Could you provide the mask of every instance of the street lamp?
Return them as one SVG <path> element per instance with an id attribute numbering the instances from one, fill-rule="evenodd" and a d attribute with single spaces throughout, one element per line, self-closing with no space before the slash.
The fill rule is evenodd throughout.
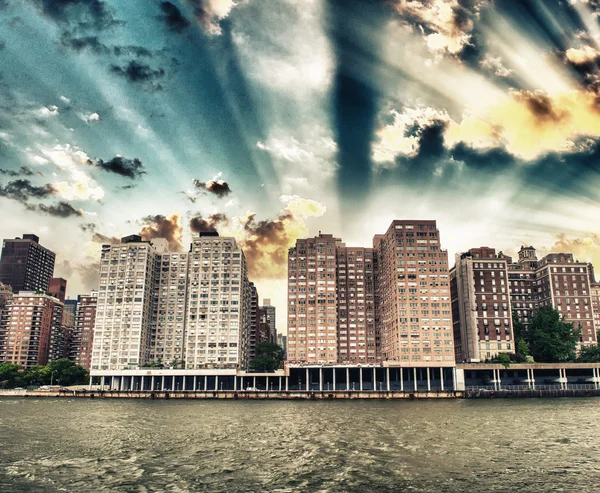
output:
<path id="1" fill-rule="evenodd" d="M 51 380 L 50 384 L 52 387 L 53 383 L 53 376 L 55 372 L 56 374 L 57 370 L 53 370 L 51 373 Z"/>
<path id="2" fill-rule="evenodd" d="M 301 384 L 302 382 L 300 378 L 299 379 L 299 388 L 300 392 L 302 390 L 302 386 Z"/>
<path id="3" fill-rule="evenodd" d="M 223 382 L 220 382 L 220 390 L 223 391 Z"/>

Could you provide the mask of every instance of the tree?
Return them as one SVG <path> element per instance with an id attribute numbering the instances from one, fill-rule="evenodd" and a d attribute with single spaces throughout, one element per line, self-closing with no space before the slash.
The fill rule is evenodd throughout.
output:
<path id="1" fill-rule="evenodd" d="M 279 345 L 267 342 L 262 342 L 256 346 L 256 358 L 249 363 L 252 369 L 263 371 L 272 372 L 279 368 L 284 360 L 284 350 Z"/>
<path id="2" fill-rule="evenodd" d="M 501 364 L 506 368 L 508 369 L 510 365 L 511 361 L 509 354 L 505 353 L 498 353 L 495 357 L 491 359 L 490 363 L 497 363 Z"/>
<path id="3" fill-rule="evenodd" d="M 5 388 L 13 388 L 21 384 L 21 368 L 18 364 L 4 363 L 0 365 L 0 387 Z"/>
<path id="4" fill-rule="evenodd" d="M 64 358 L 53 361 L 47 365 L 48 370 L 50 374 L 54 373 L 53 382 L 65 386 L 84 384 L 88 383 L 89 379 L 89 376 L 87 372 L 83 367 L 77 365 L 72 361 Z"/>
<path id="5" fill-rule="evenodd" d="M 581 328 L 574 329 L 573 323 L 565 321 L 563 316 L 556 310 L 548 305 L 537 309 L 526 332 L 526 340 L 534 360 L 540 362 L 565 362 L 574 360 L 576 356 L 576 350 L 578 342 L 581 336 Z"/>
<path id="6" fill-rule="evenodd" d="M 578 357 L 576 361 L 580 363 L 593 363 L 600 362 L 600 345 L 597 344 L 593 345 L 582 346 Z"/>

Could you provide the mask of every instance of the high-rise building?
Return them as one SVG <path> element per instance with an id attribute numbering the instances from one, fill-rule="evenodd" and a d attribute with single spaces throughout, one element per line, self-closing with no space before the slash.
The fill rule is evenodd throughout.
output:
<path id="1" fill-rule="evenodd" d="M 248 277 L 246 260 L 243 252 L 232 237 L 221 237 L 214 233 L 200 233 L 199 237 L 193 239 L 190 252 L 188 278 L 188 305 L 186 319 L 185 369 L 195 369 L 209 367 L 236 368 L 248 366 L 248 357 L 243 342 L 247 336 L 250 324 L 251 286 Z"/>
<path id="2" fill-rule="evenodd" d="M 600 330 L 600 283 L 593 282 L 590 287 L 591 290 L 592 306 L 596 336 L 598 340 L 598 333 Z"/>
<path id="3" fill-rule="evenodd" d="M 113 245 L 102 245 L 99 288 L 97 302 L 96 321 L 94 330 L 91 369 L 121 370 L 145 366 L 151 359 L 152 352 L 151 339 L 156 321 L 156 303 L 155 294 L 161 255 L 167 252 L 167 242 L 163 238 L 144 242 L 137 234 L 122 238 L 121 243 Z"/>
<path id="4" fill-rule="evenodd" d="M 159 265 L 158 282 L 155 289 L 155 302 L 157 306 L 156 328 L 151 335 L 151 342 L 152 350 L 151 359 L 156 363 L 161 363 L 167 367 L 181 367 L 184 363 L 186 308 L 188 292 L 188 269 L 189 253 L 162 253 L 159 259 Z"/>
<path id="5" fill-rule="evenodd" d="M 101 275 L 97 305 L 91 370 L 117 370 L 142 367 L 160 362 L 163 366 L 193 369 L 216 367 L 233 368 L 247 365 L 247 356 L 243 345 L 250 324 L 250 287 L 244 255 L 233 238 L 220 237 L 215 233 L 201 233 L 192 243 L 189 253 L 168 252 L 168 244 L 163 238 L 145 242 L 135 235 L 124 238 L 120 245 L 102 245 Z"/>
<path id="6" fill-rule="evenodd" d="M 371 248 L 337 246 L 336 252 L 337 284 L 338 355 L 338 363 L 375 363 L 380 361 L 378 333 L 375 323 L 375 264 L 376 252 Z"/>
<path id="7" fill-rule="evenodd" d="M 337 248 L 344 246 L 340 239 L 328 234 L 320 234 L 317 237 L 297 240 L 295 246 L 289 249 L 288 258 L 288 335 L 287 360 L 291 363 L 312 363 L 333 364 L 338 362 L 337 277 L 336 260 Z"/>
<path id="8" fill-rule="evenodd" d="M 77 364 L 89 371 L 91 367 L 94 329 L 96 316 L 97 302 L 97 292 L 93 292 L 89 295 L 79 295 L 76 304 L 75 320 L 69 350 L 69 358 Z"/>
<path id="9" fill-rule="evenodd" d="M 58 317 L 58 311 L 60 310 L 61 323 L 53 327 L 50 338 L 50 346 L 48 360 L 52 361 L 64 358 L 68 358 L 74 329 L 75 318 L 71 312 L 64 310 L 64 305 L 62 302 L 55 305 L 56 315 Z"/>
<path id="10" fill-rule="evenodd" d="M 500 353 L 514 353 L 515 350 L 508 280 L 508 263 L 506 257 L 499 257 L 492 247 L 471 248 L 467 253 L 457 254 L 455 265 L 450 271 L 450 279 L 456 360 L 460 362 L 480 362 L 494 357 Z"/>
<path id="11" fill-rule="evenodd" d="M 262 307 L 265 311 L 267 320 L 270 326 L 270 331 L 272 339 L 270 342 L 277 344 L 277 339 L 276 316 L 276 307 L 271 305 L 271 300 L 267 298 L 263 299 L 263 303 Z"/>
<path id="12" fill-rule="evenodd" d="M 257 289 L 254 283 L 250 282 L 249 284 L 250 288 L 250 301 L 249 324 L 249 328 L 245 338 L 242 342 L 243 347 L 248 359 L 248 363 L 255 359 L 256 355 L 256 346 L 260 343 L 259 328 L 259 297 Z"/>
<path id="13" fill-rule="evenodd" d="M 49 294 L 60 300 L 61 302 L 65 303 L 67 284 L 67 280 L 60 278 L 54 278 L 54 277 L 49 280 L 49 285 L 48 290 Z"/>
<path id="14" fill-rule="evenodd" d="M 11 287 L 0 282 L 0 363 L 4 362 L 6 358 L 6 340 L 8 328 L 8 324 L 9 306 L 12 301 L 13 295 Z"/>
<path id="15" fill-rule="evenodd" d="M 35 291 L 48 292 L 49 282 L 53 275 L 55 260 L 55 253 L 39 245 L 39 239 L 36 235 L 24 234 L 23 238 L 7 239 L 3 241 L 2 253 L 0 259 L 0 282 L 9 285 L 14 293 L 22 291 Z"/>
<path id="16" fill-rule="evenodd" d="M 521 247 L 518 262 L 509 264 L 508 269 L 512 310 L 520 321 L 528 325 L 536 309 L 542 306 L 550 306 L 559 311 L 566 321 L 573 323 L 575 328 L 581 328 L 582 334 L 580 342 L 584 344 L 594 344 L 597 340 L 592 303 L 592 289 L 590 279 L 593 275 L 590 270 L 590 264 L 576 261 L 571 253 L 550 253 L 538 261 L 534 247 Z"/>
<path id="17" fill-rule="evenodd" d="M 52 337 L 62 333 L 63 323 L 63 305 L 58 299 L 45 294 L 23 291 L 18 294 L 14 295 L 10 304 L 6 320 L 6 342 L 5 361 L 27 368 L 37 365 L 46 365 L 50 360 L 51 343 Z"/>
<path id="18" fill-rule="evenodd" d="M 280 333 L 278 333 L 277 336 L 277 343 L 285 352 L 287 349 L 287 336 Z"/>
<path id="19" fill-rule="evenodd" d="M 413 366 L 423 366 L 442 362 L 446 364 L 455 362 L 454 351 L 447 251 L 441 249 L 440 236 L 435 221 L 418 221 L 394 220 L 384 235 L 375 236 L 374 243 L 378 259 L 378 285 L 381 356 L 383 360 L 409 363 Z"/>

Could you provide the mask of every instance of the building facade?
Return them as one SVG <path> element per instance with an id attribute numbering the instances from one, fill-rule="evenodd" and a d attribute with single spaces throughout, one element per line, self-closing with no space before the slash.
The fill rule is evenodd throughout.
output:
<path id="1" fill-rule="evenodd" d="M 11 287 L 0 282 L 0 364 L 6 360 L 6 341 L 8 326 L 9 307 L 12 302 L 13 295 Z"/>
<path id="2" fill-rule="evenodd" d="M 162 239 L 145 242 L 136 234 L 123 238 L 118 245 L 102 245 L 100 276 L 93 343 L 91 368 L 101 370 L 121 370 L 131 368 L 138 368 L 149 363 L 152 355 L 151 338 L 156 325 L 156 303 L 155 294 L 161 255 L 167 251 L 167 241 Z"/>
<path id="3" fill-rule="evenodd" d="M 35 291 L 48 292 L 49 282 L 53 275 L 55 260 L 55 253 L 39 245 L 39 238 L 32 234 L 24 234 L 22 238 L 4 239 L 0 261 L 0 282 L 11 287 L 14 294 L 23 291 Z"/>
<path id="4" fill-rule="evenodd" d="M 267 298 L 263 299 L 263 304 L 261 308 L 265 310 L 267 320 L 269 324 L 270 328 L 271 339 L 270 342 L 277 344 L 277 339 L 278 333 L 277 335 L 276 312 L 276 307 L 271 304 L 271 300 Z"/>
<path id="5" fill-rule="evenodd" d="M 65 303 L 66 298 L 67 280 L 60 278 L 54 278 L 54 277 L 49 280 L 49 284 L 48 289 L 49 294 L 60 300 L 63 303 Z"/>
<path id="6" fill-rule="evenodd" d="M 93 292 L 89 295 L 82 295 L 78 296 L 74 319 L 75 319 L 69 351 L 69 359 L 89 371 L 91 368 L 93 344 L 94 333 L 97 305 L 97 292 Z"/>
<path id="7" fill-rule="evenodd" d="M 17 364 L 24 368 L 29 368 L 36 365 L 46 365 L 51 359 L 52 340 L 57 340 L 63 330 L 63 305 L 57 298 L 44 294 L 23 291 L 13 296 L 7 313 L 5 333 L 6 340 L 5 361 L 9 363 Z"/>
<path id="8" fill-rule="evenodd" d="M 290 248 L 288 256 L 288 314 L 287 361 L 291 363 L 310 363 L 333 364 L 338 362 L 337 277 L 336 259 L 337 248 L 344 246 L 340 239 L 327 234 L 320 234 L 317 237 L 297 240 L 295 246 Z"/>
<path id="9" fill-rule="evenodd" d="M 493 248 L 482 247 L 471 249 L 465 253 L 456 255 L 455 265 L 450 271 L 450 276 L 452 307 L 456 361 L 472 363 L 484 361 L 493 358 L 500 353 L 514 353 L 515 349 L 508 279 L 508 260 L 504 257 L 499 257 Z"/>

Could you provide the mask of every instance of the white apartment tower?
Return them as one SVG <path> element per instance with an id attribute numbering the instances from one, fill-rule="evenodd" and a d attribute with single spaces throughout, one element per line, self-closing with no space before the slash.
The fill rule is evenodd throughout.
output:
<path id="1" fill-rule="evenodd" d="M 91 370 L 115 370 L 134 369 L 144 365 L 152 359 L 151 339 L 156 326 L 156 305 L 154 295 L 160 254 L 167 252 L 167 242 L 163 239 L 158 239 L 151 242 L 144 241 L 137 235 L 123 237 L 120 244 L 102 246 L 99 289 L 92 354 Z"/>
<path id="2" fill-rule="evenodd" d="M 187 297 L 188 301 L 186 321 L 185 369 L 195 369 L 209 366 L 226 367 L 245 367 L 247 362 L 242 344 L 250 325 L 250 284 L 248 278 L 246 261 L 242 250 L 238 247 L 234 238 L 220 237 L 215 233 L 202 233 L 193 240 L 189 257 Z"/>

